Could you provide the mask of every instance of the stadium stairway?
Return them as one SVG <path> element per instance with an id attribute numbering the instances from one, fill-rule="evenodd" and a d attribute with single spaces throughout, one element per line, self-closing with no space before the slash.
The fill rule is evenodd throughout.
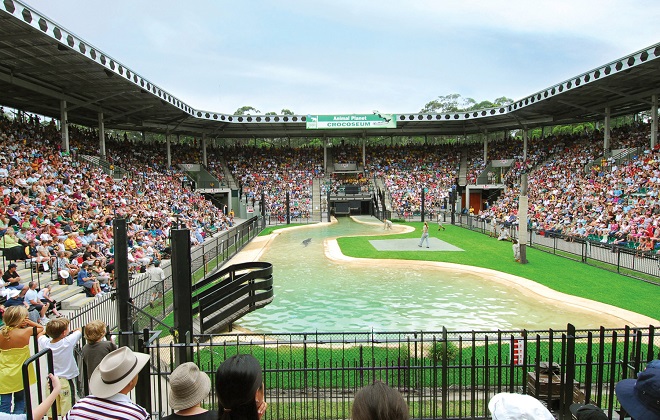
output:
<path id="1" fill-rule="evenodd" d="M 221 167 L 223 172 L 223 176 L 230 189 L 235 190 L 239 189 L 238 188 L 238 184 L 235 179 L 233 175 L 224 158 L 220 158 L 219 161 Z"/>
<path id="2" fill-rule="evenodd" d="M 322 215 L 322 208 L 321 203 L 323 198 L 321 196 L 321 184 L 322 180 L 318 178 L 313 178 L 312 191 L 312 204 L 311 202 L 312 210 L 312 221 L 321 221 Z M 325 182 L 325 179 L 322 181 Z"/>
<path id="3" fill-rule="evenodd" d="M 51 296 L 58 304 L 58 309 L 61 314 L 65 316 L 70 316 L 75 311 L 94 301 L 95 298 L 87 297 L 84 291 L 83 287 L 75 285 L 60 285 L 58 281 L 48 272 L 33 273 L 31 267 L 23 262 L 18 261 L 17 263 L 17 272 L 21 278 L 21 283 L 27 287 L 28 283 L 33 280 L 38 281 L 39 287 L 44 287 L 51 284 Z M 11 262 L 5 260 L 4 268 Z"/>
<path id="4" fill-rule="evenodd" d="M 377 177 L 379 178 L 374 178 L 373 183 L 374 183 L 375 191 L 380 190 L 384 192 L 384 201 L 386 211 L 392 211 L 392 204 L 391 195 L 387 189 L 384 182 L 382 177 Z M 381 204 L 379 201 L 379 205 Z"/>
<path id="5" fill-rule="evenodd" d="M 467 169 L 468 163 L 467 159 L 468 153 L 467 148 L 464 148 L 461 152 L 461 157 L 459 169 L 458 184 L 461 186 L 466 186 L 467 184 Z"/>

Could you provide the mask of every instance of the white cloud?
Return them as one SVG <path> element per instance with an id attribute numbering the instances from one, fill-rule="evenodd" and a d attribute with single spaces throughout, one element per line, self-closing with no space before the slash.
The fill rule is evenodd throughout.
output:
<path id="1" fill-rule="evenodd" d="M 208 0 L 187 3 L 173 0 L 90 2 L 79 0 L 28 0 L 30 4 L 122 63 L 196 108 L 229 113 L 247 104 L 267 112 L 288 108 L 299 113 L 369 112 L 374 108 L 386 112 L 415 112 L 436 96 L 455 93 L 481 100 L 505 96 L 516 99 L 657 42 L 657 23 L 660 19 L 660 7 L 648 0 L 621 1 L 611 0 L 496 1 L 380 0 L 319 0 L 315 1 L 281 0 L 277 3 L 248 1 L 231 4 Z"/>

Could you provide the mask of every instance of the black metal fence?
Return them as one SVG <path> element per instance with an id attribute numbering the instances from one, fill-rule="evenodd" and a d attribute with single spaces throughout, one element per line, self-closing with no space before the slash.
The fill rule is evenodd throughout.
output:
<path id="1" fill-rule="evenodd" d="M 262 307 L 271 302 L 273 298 L 273 268 L 271 264 L 266 262 L 249 262 L 240 264 L 234 264 L 213 274 L 192 286 L 192 292 L 193 312 L 199 314 L 199 332 L 220 331 L 245 314 Z"/>
<path id="2" fill-rule="evenodd" d="M 585 263 L 649 282 L 660 285 L 660 260 L 658 254 L 647 251 L 641 251 L 631 247 L 604 242 L 600 239 L 572 237 L 557 233 L 531 230 L 529 234 L 528 246 L 546 252 Z M 518 238 L 518 224 L 499 224 L 493 230 L 492 220 L 477 216 L 457 213 L 455 216 L 456 224 L 466 228 L 486 234 L 494 233 L 498 235 L 505 229 L 508 236 L 514 238 Z M 448 219 L 450 215 L 439 215 L 440 218 Z"/>
<path id="3" fill-rule="evenodd" d="M 266 419 L 349 419 L 354 392 L 378 379 L 401 391 L 407 403 L 413 419 L 480 419 L 489 417 L 487 402 L 498 392 L 513 392 L 529 394 L 540 399 L 560 418 L 571 418 L 566 409 L 572 402 L 591 402 L 603 408 L 611 419 L 621 409 L 613 393 L 614 385 L 621 379 L 632 377 L 659 354 L 657 327 L 587 330 L 576 330 L 569 324 L 566 330 L 465 332 L 398 332 L 198 335 L 187 340 L 187 344 L 178 344 L 145 330 L 140 340 L 140 351 L 150 354 L 152 363 L 150 380 L 144 382 L 137 395 L 150 395 L 149 400 L 137 401 L 150 408 L 155 418 L 170 413 L 167 400 L 168 376 L 181 361 L 178 347 L 185 346 L 192 360 L 213 379 L 217 368 L 227 357 L 237 353 L 252 353 L 262 364 L 269 405 Z M 205 406 L 218 407 L 213 390 Z"/>
<path id="4" fill-rule="evenodd" d="M 132 315 L 133 323 L 139 331 L 145 328 L 153 329 L 158 328 L 165 330 L 169 329 L 169 324 L 162 322 L 172 313 L 172 276 L 170 263 L 162 263 L 166 278 L 160 283 L 152 283 L 147 273 L 136 273 L 132 275 L 130 282 L 130 296 L 134 307 Z M 197 282 L 209 274 L 218 270 L 231 258 L 235 255 L 251 240 L 261 232 L 261 223 L 257 217 L 253 217 L 236 228 L 216 235 L 202 244 L 191 249 L 191 273 L 193 282 Z M 115 298 L 115 294 L 111 293 L 96 300 L 94 305 L 89 305 L 79 310 L 69 318 L 73 328 L 81 327 L 92 320 L 103 320 L 112 330 L 118 327 L 118 321 Z M 154 295 L 159 297 L 154 300 Z"/>

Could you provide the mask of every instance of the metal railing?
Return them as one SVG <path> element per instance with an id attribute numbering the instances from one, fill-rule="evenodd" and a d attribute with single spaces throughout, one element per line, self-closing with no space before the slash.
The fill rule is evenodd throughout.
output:
<path id="1" fill-rule="evenodd" d="M 199 322 L 200 332 L 219 331 L 247 313 L 262 307 L 271 302 L 273 298 L 273 268 L 271 264 L 266 262 L 248 262 L 240 264 L 235 264 L 211 275 L 192 286 L 192 292 L 193 312 L 199 314 Z"/>
<path id="2" fill-rule="evenodd" d="M 251 240 L 261 232 L 261 222 L 256 216 L 235 228 L 218 234 L 202 244 L 191 249 L 191 272 L 194 283 L 220 268 L 235 255 Z M 164 320 L 172 311 L 172 278 L 171 265 L 165 261 L 162 265 L 166 278 L 160 283 L 151 282 L 150 276 L 146 273 L 134 273 L 130 279 L 130 294 L 133 304 L 143 312 L 134 314 L 134 325 L 139 329 L 152 326 Z M 118 327 L 118 321 L 115 298 L 115 293 L 111 292 L 97 299 L 92 303 L 79 309 L 70 317 L 72 328 L 81 327 L 93 320 L 103 320 L 112 330 Z M 158 299 L 152 299 L 153 295 L 157 295 L 162 287 L 162 294 Z"/>
<path id="3" fill-rule="evenodd" d="M 530 230 L 528 245 L 533 248 L 602 268 L 652 283 L 660 285 L 660 259 L 658 255 L 652 252 L 638 250 L 627 246 L 604 242 L 587 238 L 569 236 L 554 232 L 538 230 Z M 493 231 L 493 220 L 471 215 L 455 213 L 456 224 L 474 231 L 490 235 Z M 508 236 L 517 239 L 519 226 L 517 224 L 499 223 L 494 230 L 498 236 L 505 229 Z"/>
<path id="4" fill-rule="evenodd" d="M 569 324 L 566 330 L 513 331 L 400 332 L 197 335 L 183 344 L 175 344 L 145 330 L 139 351 L 150 354 L 152 366 L 150 380 L 137 385 L 145 387 L 138 395 L 151 395 L 144 403 L 156 418 L 170 413 L 167 398 L 167 379 L 173 368 L 182 363 L 180 347 L 186 347 L 189 358 L 214 379 L 216 368 L 228 357 L 237 353 L 251 353 L 261 362 L 269 406 L 265 419 L 350 419 L 354 392 L 376 380 L 384 381 L 401 392 L 408 405 L 412 418 L 436 419 L 482 419 L 488 417 L 487 402 L 498 392 L 513 392 L 529 394 L 542 400 L 560 418 L 570 418 L 567 408 L 572 402 L 590 402 L 602 407 L 611 419 L 621 409 L 613 393 L 614 385 L 621 379 L 633 377 L 651 360 L 659 356 L 657 327 L 586 330 L 576 330 Z M 213 389 L 204 405 L 210 408 L 218 406 Z M 543 361 L 558 365 L 558 371 L 545 370 Z"/>

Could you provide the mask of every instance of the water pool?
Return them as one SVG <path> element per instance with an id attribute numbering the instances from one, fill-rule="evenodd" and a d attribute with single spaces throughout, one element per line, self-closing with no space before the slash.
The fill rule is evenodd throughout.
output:
<path id="1" fill-rule="evenodd" d="M 439 331 L 444 326 L 451 330 L 563 329 L 569 321 L 580 328 L 620 325 L 621 320 L 598 312 L 588 312 L 558 303 L 544 302 L 542 307 L 535 298 L 513 287 L 491 281 L 483 276 L 467 273 L 460 269 L 443 269 L 428 267 L 413 261 L 403 267 L 392 267 L 381 261 L 371 259 L 367 265 L 331 260 L 325 256 L 324 240 L 343 236 L 383 234 L 382 226 L 359 223 L 347 218 L 341 218 L 338 223 L 316 225 L 300 229 L 287 229 L 268 241 L 258 259 L 273 263 L 275 296 L 271 304 L 243 317 L 236 325 L 255 332 L 272 332 L 395 331 Z M 311 238 L 307 246 L 302 242 Z"/>

